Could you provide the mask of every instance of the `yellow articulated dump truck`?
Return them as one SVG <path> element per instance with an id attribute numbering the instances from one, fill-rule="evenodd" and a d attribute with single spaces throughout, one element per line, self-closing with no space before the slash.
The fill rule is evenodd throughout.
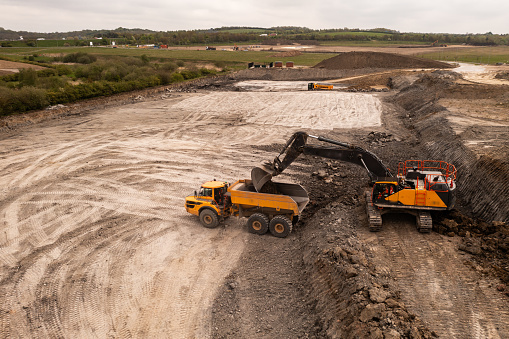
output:
<path id="1" fill-rule="evenodd" d="M 309 91 L 314 90 L 332 90 L 334 85 L 328 84 L 312 83 L 308 83 L 308 89 Z"/>
<path id="2" fill-rule="evenodd" d="M 187 196 L 185 204 L 187 212 L 199 216 L 201 223 L 208 228 L 215 228 L 229 216 L 248 217 L 247 225 L 249 232 L 257 234 L 264 234 L 270 231 L 274 236 L 283 238 L 290 234 L 293 226 L 298 220 L 301 213 L 309 201 L 308 194 L 302 186 L 295 184 L 271 182 L 270 188 L 265 191 L 270 193 L 257 192 L 251 180 L 247 179 L 237 181 L 231 185 L 226 182 L 216 181 L 205 182 L 193 196 Z"/>

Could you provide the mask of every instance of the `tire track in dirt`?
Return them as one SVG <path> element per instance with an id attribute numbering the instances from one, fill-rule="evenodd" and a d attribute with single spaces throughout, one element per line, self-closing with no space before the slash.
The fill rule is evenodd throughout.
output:
<path id="1" fill-rule="evenodd" d="M 150 162 L 146 162 L 140 166 L 130 165 L 125 161 L 123 165 L 115 165 L 100 166 L 96 177 L 93 176 L 94 168 L 73 168 L 73 179 L 54 184 L 50 181 L 46 184 L 36 175 L 31 175 L 36 166 L 16 178 L 16 183 L 32 189 L 13 201 L 10 201 L 4 209 L 5 213 L 10 215 L 10 224 L 17 228 L 19 236 L 9 239 L 10 244 L 23 244 L 26 238 L 34 235 L 22 225 L 40 228 L 32 232 L 39 232 L 56 224 L 60 224 L 57 240 L 49 245 L 52 249 L 44 252 L 43 257 L 56 248 L 60 251 L 59 260 L 62 264 L 53 261 L 38 269 L 39 276 L 29 277 L 32 284 L 39 280 L 34 297 L 26 304 L 21 308 L 13 302 L 4 304 L 5 309 L 18 309 L 19 314 L 26 314 L 30 324 L 30 330 L 26 332 L 46 337 L 59 337 L 68 335 L 65 329 L 80 329 L 75 334 L 84 337 L 89 337 L 99 333 L 107 334 L 101 315 L 107 313 L 98 306 L 105 299 L 103 295 L 97 295 L 97 285 L 88 286 L 87 281 L 94 281 L 95 274 L 93 269 L 80 274 L 68 273 L 81 267 L 94 267 L 99 261 L 92 258 L 86 249 L 96 244 L 93 239 L 85 241 L 90 245 L 73 243 L 71 252 L 59 240 L 74 232 L 61 226 L 68 224 L 75 228 L 80 223 L 75 210 L 72 214 L 73 220 L 65 220 L 63 216 L 59 215 L 62 209 L 77 208 L 85 205 L 84 211 L 92 211 L 100 219 L 107 218 L 110 213 L 126 216 L 136 216 L 139 221 L 146 225 L 148 220 L 176 221 L 174 216 L 165 216 L 163 210 L 167 213 L 169 208 L 184 214 L 181 206 L 182 194 L 178 200 L 173 193 L 149 192 L 133 188 L 129 175 L 137 176 L 137 183 L 147 180 L 156 184 L 166 179 L 165 186 L 168 187 L 175 183 L 162 174 L 155 183 L 152 174 L 144 179 L 143 174 L 144 170 L 149 170 Z M 235 262 L 235 247 L 239 252 L 243 246 L 238 246 L 239 237 L 224 236 L 229 245 L 230 251 L 221 255 L 227 255 L 229 264 L 225 264 L 223 259 L 219 260 L 221 270 L 215 270 L 209 281 L 199 284 L 197 288 L 210 293 L 211 288 L 207 284 L 216 284 L 218 272 L 227 271 Z M 21 331 L 10 332 L 24 323 L 23 316 L 2 324 L 3 333 L 7 336 L 11 334 L 23 336 Z M 117 249 L 119 257 L 126 259 L 127 254 L 139 245 L 135 243 L 123 241 L 125 245 Z M 133 299 L 133 292 L 121 294 L 115 308 L 125 310 L 125 300 Z M 63 281 L 78 281 L 77 287 L 66 291 L 70 294 L 60 293 Z M 35 215 L 23 219 L 24 209 L 33 206 L 42 206 Z M 68 326 L 62 326 L 62 316 L 70 308 L 71 319 L 67 319 Z M 179 192 L 191 191 L 189 185 L 184 185 L 180 182 L 176 187 Z M 185 315 L 194 320 L 199 309 L 191 308 Z M 155 293 L 156 300 L 167 305 L 168 297 Z M 171 306 L 160 312 L 161 317 L 166 317 L 174 312 Z M 174 272 L 189 272 L 193 263 L 191 259 L 184 269 L 180 268 Z M 84 224 L 86 234 L 94 233 L 98 230 Z M 73 295 L 75 304 L 67 305 L 63 300 Z M 200 265 L 198 271 L 193 271 L 191 276 L 199 276 L 204 265 Z M 162 172 L 167 170 L 175 172 L 178 168 L 165 168 L 157 164 Z M 86 258 L 78 264 L 69 264 L 78 257 Z M 150 310 L 142 319 L 151 319 L 154 310 Z M 48 154 L 43 160 L 51 162 L 54 156 Z M 43 168 L 39 165 L 39 169 L 49 174 L 53 169 Z M 206 248 L 203 243 L 199 243 L 192 249 Z M 197 222 L 186 217 L 188 226 Z M 133 224 L 132 232 L 138 232 L 140 228 Z M 44 244 L 35 242 L 32 246 L 36 248 Z M 13 266 L 17 260 L 12 260 L 6 263 Z M 113 246 L 113 242 L 104 244 L 106 248 Z M 88 143 L 89 154 L 94 145 Z M 116 258 L 110 252 L 105 257 Z M 160 285 L 167 286 L 169 281 L 164 281 Z M 172 275 L 172 279 L 179 280 L 179 276 Z M 64 263 L 73 268 L 64 269 Z M 103 272 L 101 276 L 108 277 L 107 272 Z M 50 219 L 49 224 L 40 221 Z M 159 328 L 155 322 L 151 328 Z M 232 244 L 230 239 L 234 239 L 237 244 Z M 8 289 L 17 290 L 16 285 Z M 88 175 L 84 178 L 78 177 L 83 174 Z M 137 153 L 133 159 L 141 157 Z M 208 246 L 218 246 L 212 242 Z M 67 260 L 65 252 L 70 252 Z M 128 333 L 134 330 L 127 328 Z M 242 238 L 245 233 L 239 233 Z M 43 312 L 37 313 L 37 308 Z M 94 331 L 88 332 L 88 327 Z M 43 190 L 36 189 L 44 186 Z M 75 321 L 79 316 L 80 322 Z M 52 220 L 50 214 L 54 214 Z"/>
<path id="2" fill-rule="evenodd" d="M 382 232 L 371 234 L 364 230 L 361 234 L 366 239 L 375 255 L 374 259 L 382 269 L 391 271 L 402 294 L 402 299 L 412 312 L 419 315 L 434 330 L 442 337 L 453 338 L 508 338 L 509 328 L 509 307 L 491 286 L 463 263 L 463 257 L 456 251 L 456 245 L 447 238 L 435 233 L 421 234 L 416 231 L 414 218 L 406 215 L 386 215 L 384 219 L 384 226 Z M 393 267 L 392 271 L 387 267 Z"/>

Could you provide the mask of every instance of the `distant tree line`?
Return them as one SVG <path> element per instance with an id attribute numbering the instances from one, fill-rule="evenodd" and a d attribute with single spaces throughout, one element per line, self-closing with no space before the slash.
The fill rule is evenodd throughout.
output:
<path id="1" fill-rule="evenodd" d="M 490 32 L 483 34 L 459 34 L 403 33 L 385 28 L 378 28 L 366 30 L 344 28 L 340 29 L 315 30 L 304 27 L 283 26 L 270 28 L 240 27 L 229 27 L 213 28 L 206 30 L 154 31 L 139 28 L 129 29 L 120 27 L 114 30 L 87 30 L 63 33 L 39 33 L 19 31 L 13 31 L 0 28 L 0 40 L 17 40 L 22 36 L 27 45 L 34 45 L 34 40 L 38 38 L 53 39 L 66 39 L 69 45 L 87 45 L 86 39 L 101 38 L 100 43 L 105 44 L 112 39 L 118 39 L 123 43 L 134 45 L 144 44 L 181 45 L 210 44 L 255 43 L 269 43 L 276 40 L 297 41 L 310 41 L 318 43 L 328 41 L 369 41 L 373 40 L 406 42 L 430 44 L 436 41 L 442 44 L 466 44 L 483 46 L 498 45 L 509 45 L 509 34 L 494 34 Z M 9 42 L 4 41 L 2 47 L 8 47 Z"/>

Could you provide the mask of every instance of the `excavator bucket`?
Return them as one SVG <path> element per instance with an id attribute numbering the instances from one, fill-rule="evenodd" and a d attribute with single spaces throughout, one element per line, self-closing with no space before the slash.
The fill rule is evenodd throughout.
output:
<path id="1" fill-rule="evenodd" d="M 304 132 L 296 132 L 288 141 L 280 153 L 272 162 L 268 162 L 258 167 L 253 168 L 251 174 L 251 178 L 257 192 L 261 192 L 263 186 L 271 180 L 273 176 L 278 175 L 302 153 L 301 149 L 306 143 L 308 135 Z M 284 154 L 283 161 L 279 158 Z"/>
<path id="2" fill-rule="evenodd" d="M 270 165 L 265 164 L 258 167 L 254 167 L 251 172 L 251 178 L 254 186 L 257 192 L 261 192 L 262 189 L 264 185 L 272 179 L 273 167 L 272 169 Z"/>

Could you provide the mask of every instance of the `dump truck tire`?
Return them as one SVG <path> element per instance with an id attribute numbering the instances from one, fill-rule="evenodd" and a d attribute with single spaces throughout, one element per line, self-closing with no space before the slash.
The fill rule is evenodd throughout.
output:
<path id="1" fill-rule="evenodd" d="M 269 229 L 272 235 L 277 236 L 275 237 L 283 238 L 287 236 L 291 233 L 292 229 L 292 224 L 291 220 L 287 217 L 283 215 L 278 215 L 280 216 L 276 216 L 270 221 L 269 225 Z"/>
<path id="2" fill-rule="evenodd" d="M 219 222 L 217 213 L 209 209 L 203 209 L 200 213 L 199 217 L 201 222 L 204 227 L 209 228 L 214 228 L 218 226 Z"/>
<path id="3" fill-rule="evenodd" d="M 247 221 L 248 231 L 251 233 L 262 235 L 266 233 L 267 233 L 269 225 L 269 220 L 267 216 L 261 213 L 256 213 L 252 215 L 251 215 Z"/>

